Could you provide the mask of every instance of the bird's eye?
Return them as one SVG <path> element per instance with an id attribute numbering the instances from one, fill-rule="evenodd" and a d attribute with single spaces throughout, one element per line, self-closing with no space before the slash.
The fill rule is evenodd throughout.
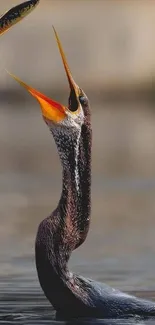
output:
<path id="1" fill-rule="evenodd" d="M 87 98 L 85 96 L 81 95 L 79 96 L 79 100 L 81 104 L 82 105 L 86 105 L 87 103 Z"/>

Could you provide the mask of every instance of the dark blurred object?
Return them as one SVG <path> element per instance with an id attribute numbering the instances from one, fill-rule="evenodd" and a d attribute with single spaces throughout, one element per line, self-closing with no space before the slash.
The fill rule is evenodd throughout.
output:
<path id="1" fill-rule="evenodd" d="M 36 6 L 39 2 L 39 0 L 30 0 L 16 6 L 12 8 L 0 17 L 0 32 L 1 36 L 3 34 L 15 24 L 20 21 L 32 11 Z"/>

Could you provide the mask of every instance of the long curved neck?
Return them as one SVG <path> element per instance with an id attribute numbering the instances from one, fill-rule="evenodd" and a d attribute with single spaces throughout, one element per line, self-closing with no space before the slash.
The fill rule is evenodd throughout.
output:
<path id="1" fill-rule="evenodd" d="M 89 227 L 90 222 L 91 204 L 91 150 L 92 140 L 91 129 L 90 124 L 84 124 L 81 129 L 74 141 L 73 137 L 73 143 L 70 143 L 70 147 L 65 154 L 60 154 L 61 159 L 63 168 L 63 181 L 62 192 L 60 200 L 58 205 L 58 209 L 63 220 L 64 218 L 68 227 L 68 232 L 76 234 L 74 238 L 74 248 L 75 248 L 82 244 L 86 237 Z"/>
<path id="2" fill-rule="evenodd" d="M 51 216 L 43 220 L 39 226 L 35 244 L 36 258 L 36 265 L 40 284 L 46 296 L 57 311 L 63 314 L 68 313 L 74 313 L 76 309 L 79 315 L 86 314 L 89 298 L 85 286 L 80 282 L 81 280 L 69 271 L 67 264 L 72 251 L 81 244 L 85 240 L 89 228 L 91 203 L 91 150 L 92 140 L 90 120 L 88 119 L 79 132 L 68 138 L 68 134 L 53 134 L 56 141 L 63 168 L 63 182 L 61 198 L 57 207 Z"/>

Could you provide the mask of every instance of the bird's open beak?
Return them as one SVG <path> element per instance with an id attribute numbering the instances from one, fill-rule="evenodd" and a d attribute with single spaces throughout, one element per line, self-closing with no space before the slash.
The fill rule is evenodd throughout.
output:
<path id="1" fill-rule="evenodd" d="M 7 31 L 14 25 L 25 17 L 36 7 L 39 2 L 39 0 L 30 0 L 16 6 L 12 8 L 8 11 L 4 13 L 4 14 L 0 16 L 0 35 L 4 34 Z"/>
<path id="2" fill-rule="evenodd" d="M 38 91 L 26 84 L 17 77 L 12 74 L 9 74 L 24 87 L 25 87 L 30 94 L 35 98 L 37 99 L 41 107 L 42 115 L 49 120 L 50 120 L 56 123 L 60 121 L 64 120 L 67 114 L 66 113 L 68 110 L 68 108 L 44 95 Z M 77 97 L 78 97 L 80 93 L 80 89 L 79 88 L 73 79 L 66 60 L 58 35 L 56 31 L 53 27 L 58 46 L 62 59 L 65 70 L 68 80 L 71 92 L 73 90 L 76 96 Z"/>

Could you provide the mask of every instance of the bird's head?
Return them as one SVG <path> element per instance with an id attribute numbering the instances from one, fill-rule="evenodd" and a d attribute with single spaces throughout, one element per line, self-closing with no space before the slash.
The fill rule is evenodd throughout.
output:
<path id="1" fill-rule="evenodd" d="M 88 105 L 88 101 L 87 97 L 81 88 L 77 85 L 72 76 L 68 65 L 57 33 L 54 28 L 54 31 L 58 46 L 60 52 L 64 67 L 67 77 L 69 85 L 70 91 L 68 102 L 68 106 L 65 106 L 46 96 L 22 81 L 17 77 L 11 74 L 12 77 L 17 81 L 39 102 L 41 109 L 42 115 L 44 120 L 48 126 L 54 137 L 58 146 L 63 142 L 63 148 L 65 142 L 66 146 L 71 142 L 75 142 L 78 136 L 81 131 L 82 126 L 85 120 L 85 109 Z"/>

